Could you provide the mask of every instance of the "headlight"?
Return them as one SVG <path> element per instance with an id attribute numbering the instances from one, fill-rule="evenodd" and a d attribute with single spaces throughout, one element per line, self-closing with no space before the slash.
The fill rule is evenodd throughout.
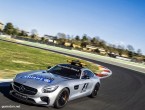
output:
<path id="1" fill-rule="evenodd" d="M 44 93 L 49 93 L 54 91 L 60 86 L 47 86 L 43 88 L 42 91 Z"/>

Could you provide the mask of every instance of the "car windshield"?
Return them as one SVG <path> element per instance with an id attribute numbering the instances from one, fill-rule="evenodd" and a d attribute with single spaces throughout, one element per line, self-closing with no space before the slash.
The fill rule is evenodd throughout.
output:
<path id="1" fill-rule="evenodd" d="M 79 79 L 80 77 L 80 73 L 81 75 L 80 69 L 76 68 L 75 69 L 72 65 L 72 67 L 67 65 L 58 65 L 52 68 L 47 72 L 49 72 L 53 74 L 56 74 L 61 76 L 75 79 Z"/>

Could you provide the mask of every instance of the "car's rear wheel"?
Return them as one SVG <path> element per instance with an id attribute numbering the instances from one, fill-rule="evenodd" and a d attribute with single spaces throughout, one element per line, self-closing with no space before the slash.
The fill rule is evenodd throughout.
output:
<path id="1" fill-rule="evenodd" d="M 94 88 L 90 96 L 91 98 L 95 98 L 97 95 L 100 85 L 98 82 L 94 87 Z"/>
<path id="2" fill-rule="evenodd" d="M 69 90 L 66 88 L 65 88 L 59 93 L 58 97 L 57 97 L 55 102 L 54 105 L 55 108 L 61 108 L 65 106 L 67 104 L 69 96 Z"/>

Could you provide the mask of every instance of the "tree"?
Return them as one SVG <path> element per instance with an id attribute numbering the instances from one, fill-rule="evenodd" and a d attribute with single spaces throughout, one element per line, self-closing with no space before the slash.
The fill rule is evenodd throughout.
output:
<path id="1" fill-rule="evenodd" d="M 65 40 L 63 39 L 57 39 L 58 44 L 60 45 L 64 45 L 65 44 Z"/>
<path id="2" fill-rule="evenodd" d="M 66 35 L 66 39 L 71 40 L 71 36 L 70 35 Z"/>
<path id="3" fill-rule="evenodd" d="M 44 42 L 45 40 L 45 38 L 43 37 L 41 37 L 41 41 Z"/>
<path id="4" fill-rule="evenodd" d="M 118 54 L 121 56 L 125 50 L 124 49 L 124 45 L 118 45 L 117 48 Z"/>
<path id="5" fill-rule="evenodd" d="M 84 41 L 88 41 L 87 35 L 85 33 L 82 38 L 83 43 Z"/>
<path id="6" fill-rule="evenodd" d="M 7 23 L 4 28 L 3 31 L 5 33 L 9 35 L 13 35 L 14 33 L 14 27 L 12 23 Z"/>
<path id="7" fill-rule="evenodd" d="M 118 52 L 120 56 L 123 54 L 123 49 L 118 49 Z"/>
<path id="8" fill-rule="evenodd" d="M 134 57 L 132 56 L 134 55 L 132 51 L 128 51 L 128 57 L 130 58 Z"/>
<path id="9" fill-rule="evenodd" d="M 77 35 L 75 38 L 75 40 L 79 41 L 80 39 L 81 38 Z"/>
<path id="10" fill-rule="evenodd" d="M 48 41 L 50 40 L 46 39 L 44 41 L 46 44 L 50 42 Z"/>
<path id="11" fill-rule="evenodd" d="M 63 33 L 57 33 L 57 37 L 59 38 L 66 39 L 66 35 Z"/>
<path id="12" fill-rule="evenodd" d="M 99 43 L 99 46 L 105 49 L 107 46 L 106 47 L 106 42 L 103 40 L 102 39 Z"/>
<path id="13" fill-rule="evenodd" d="M 95 36 L 97 37 L 93 37 L 90 41 L 94 46 L 99 46 L 100 41 L 101 41 L 99 37 Z"/>
<path id="14" fill-rule="evenodd" d="M 118 45 L 117 48 L 120 49 L 124 50 L 124 45 Z"/>
<path id="15" fill-rule="evenodd" d="M 38 35 L 38 31 L 36 29 L 32 29 L 31 31 L 31 35 L 36 35 L 37 36 Z"/>
<path id="16" fill-rule="evenodd" d="M 28 36 L 27 32 L 23 30 L 18 34 L 21 36 Z"/>
<path id="17" fill-rule="evenodd" d="M 36 35 L 31 35 L 31 38 L 34 39 L 36 38 Z"/>
<path id="18" fill-rule="evenodd" d="M 115 44 L 111 44 L 111 47 L 115 49 L 116 47 L 116 45 Z"/>
<path id="19" fill-rule="evenodd" d="M 96 53 L 100 54 L 100 50 L 98 49 L 95 50 Z"/>
<path id="20" fill-rule="evenodd" d="M 86 47 L 86 45 L 90 44 L 87 42 L 82 42 L 81 45 L 81 47 Z"/>
<path id="21" fill-rule="evenodd" d="M 141 49 L 138 49 L 137 52 L 138 55 L 141 55 L 142 53 Z"/>
<path id="22" fill-rule="evenodd" d="M 17 35 L 15 36 L 19 35 L 19 33 L 18 29 L 14 28 L 12 34 L 13 35 Z"/>
<path id="23" fill-rule="evenodd" d="M 91 40 L 91 43 L 96 44 L 97 40 L 94 36 Z"/>
<path id="24" fill-rule="evenodd" d="M 36 39 L 36 38 L 38 35 L 38 33 L 36 29 L 32 29 L 31 32 L 31 37 L 32 39 Z"/>
<path id="25" fill-rule="evenodd" d="M 129 51 L 134 52 L 134 49 L 132 45 L 127 45 L 128 52 Z"/>

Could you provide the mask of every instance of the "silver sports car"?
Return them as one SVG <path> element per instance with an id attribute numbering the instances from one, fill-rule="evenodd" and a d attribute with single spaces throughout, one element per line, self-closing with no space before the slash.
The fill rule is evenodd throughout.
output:
<path id="1" fill-rule="evenodd" d="M 64 107 L 69 100 L 71 100 L 86 96 L 95 97 L 96 97 L 100 86 L 100 79 L 90 70 L 82 66 L 84 65 L 79 61 L 74 60 L 67 64 L 59 64 L 46 70 L 34 71 L 26 72 L 18 74 L 17 74 L 12 83 L 10 89 L 10 94 L 14 97 L 22 101 L 34 104 L 38 104 L 48 106 L 52 106 L 56 108 L 60 108 Z"/>

